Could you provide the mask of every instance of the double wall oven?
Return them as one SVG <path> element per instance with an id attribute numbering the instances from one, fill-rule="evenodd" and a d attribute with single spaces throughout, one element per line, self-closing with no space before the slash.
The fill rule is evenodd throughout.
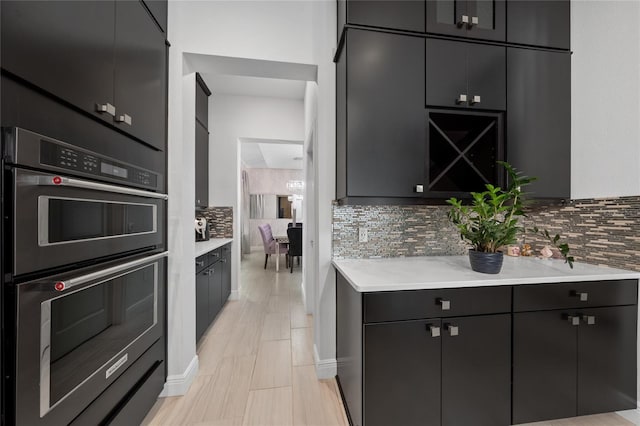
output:
<path id="1" fill-rule="evenodd" d="M 162 339 L 164 326 L 166 271 L 165 232 L 167 195 L 159 192 L 163 177 L 158 173 L 21 129 L 3 129 L 5 228 L 4 265 L 9 271 L 5 275 L 5 330 L 12 351 L 5 364 L 5 375 L 9 377 L 4 390 L 10 397 L 11 407 L 5 407 L 17 424 L 68 424 L 80 419 L 94 401 L 105 395 L 123 373 Z M 161 353 L 149 368 L 158 369 L 164 356 L 164 348 Z M 126 398 L 126 394 L 109 398 Z"/>

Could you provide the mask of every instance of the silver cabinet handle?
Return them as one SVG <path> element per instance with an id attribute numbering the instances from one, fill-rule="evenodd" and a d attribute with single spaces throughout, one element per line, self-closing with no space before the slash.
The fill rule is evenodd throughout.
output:
<path id="1" fill-rule="evenodd" d="M 479 104 L 481 101 L 481 96 L 479 95 L 474 95 L 471 100 L 470 103 L 472 105 Z"/>
<path id="2" fill-rule="evenodd" d="M 571 294 L 571 296 L 576 297 L 578 297 L 580 301 L 588 301 L 588 293 L 586 292 L 580 292 L 572 291 Z"/>
<path id="3" fill-rule="evenodd" d="M 454 337 L 459 335 L 459 328 L 460 327 L 449 324 L 447 324 L 446 323 L 445 328 L 448 332 L 449 330 L 450 336 Z"/>
<path id="4" fill-rule="evenodd" d="M 471 16 L 471 22 L 468 23 L 468 28 L 470 29 L 475 25 L 477 26 L 479 23 L 479 18 L 477 16 L 473 16 L 472 18 Z"/>
<path id="5" fill-rule="evenodd" d="M 451 302 L 448 300 L 444 300 L 438 297 L 437 302 L 441 307 L 442 310 L 450 310 L 451 308 Z"/>
<path id="6" fill-rule="evenodd" d="M 468 96 L 465 94 L 461 94 L 457 97 L 456 102 L 456 104 L 460 104 L 465 103 L 468 101 Z"/>
<path id="7" fill-rule="evenodd" d="M 127 114 L 122 114 L 124 115 L 120 115 L 115 118 L 115 121 L 118 122 L 122 123 L 123 122 L 126 124 L 131 126 L 132 124 L 132 117 Z"/>
<path id="8" fill-rule="evenodd" d="M 196 261 L 196 265 L 199 266 L 204 266 L 205 262 L 203 261 Z"/>
<path id="9" fill-rule="evenodd" d="M 118 265 L 85 275 L 54 283 L 54 289 L 57 291 L 63 291 L 88 282 L 106 277 L 123 271 L 132 268 L 163 258 L 168 256 L 169 252 L 165 250 L 165 252 L 146 257 Z"/>
<path id="10" fill-rule="evenodd" d="M 416 185 L 414 189 L 415 192 L 418 193 L 423 193 L 424 191 L 424 186 L 420 184 L 421 185 Z"/>
<path id="11" fill-rule="evenodd" d="M 109 103 L 101 104 L 97 103 L 96 106 L 96 111 L 100 113 L 106 113 L 112 116 L 116 116 L 116 110 L 114 106 Z"/>
<path id="12" fill-rule="evenodd" d="M 469 25 L 469 16 L 467 15 L 461 15 L 460 21 L 457 23 L 458 27 L 462 27 L 465 25 Z"/>
<path id="13" fill-rule="evenodd" d="M 579 326 L 580 324 L 580 317 L 578 316 L 571 315 L 567 316 L 567 319 L 571 326 Z"/>
<path id="14" fill-rule="evenodd" d="M 224 257 L 222 260 L 223 263 L 226 263 L 227 261 L 226 257 L 225 259 Z"/>
<path id="15" fill-rule="evenodd" d="M 595 325 L 596 321 L 595 316 L 588 315 L 584 315 L 583 314 L 582 319 L 587 325 Z"/>
<path id="16" fill-rule="evenodd" d="M 168 194 L 159 193 L 112 185 L 72 178 L 53 175 L 30 175 L 21 183 L 26 184 L 34 184 L 42 186 L 56 186 L 69 187 L 109 192 L 113 193 L 168 200 Z"/>
<path id="17" fill-rule="evenodd" d="M 440 337 L 441 333 L 440 327 L 429 324 L 428 323 L 427 328 L 432 338 L 433 337 Z"/>

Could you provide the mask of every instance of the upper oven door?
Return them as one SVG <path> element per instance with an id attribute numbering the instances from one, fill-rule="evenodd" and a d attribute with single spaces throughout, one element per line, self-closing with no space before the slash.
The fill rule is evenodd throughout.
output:
<path id="1" fill-rule="evenodd" d="M 26 170 L 16 168 L 15 173 L 14 212 L 14 276 L 129 252 L 159 246 L 163 243 L 163 230 L 166 195 L 141 190 Z"/>

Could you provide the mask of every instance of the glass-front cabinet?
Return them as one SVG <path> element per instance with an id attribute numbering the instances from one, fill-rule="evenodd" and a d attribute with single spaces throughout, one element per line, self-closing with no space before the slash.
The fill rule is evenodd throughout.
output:
<path id="1" fill-rule="evenodd" d="M 504 41 L 506 24 L 505 17 L 506 10 L 504 0 L 426 0 L 426 31 L 430 33 L 441 34 L 487 40 Z"/>

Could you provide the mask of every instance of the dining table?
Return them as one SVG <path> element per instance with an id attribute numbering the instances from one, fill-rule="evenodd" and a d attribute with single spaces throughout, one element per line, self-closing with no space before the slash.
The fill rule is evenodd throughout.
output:
<path id="1" fill-rule="evenodd" d="M 286 236 L 275 236 L 274 238 L 276 245 L 276 272 L 280 271 L 279 270 L 280 248 L 281 245 L 286 246 L 290 245 L 289 244 L 289 238 Z"/>

